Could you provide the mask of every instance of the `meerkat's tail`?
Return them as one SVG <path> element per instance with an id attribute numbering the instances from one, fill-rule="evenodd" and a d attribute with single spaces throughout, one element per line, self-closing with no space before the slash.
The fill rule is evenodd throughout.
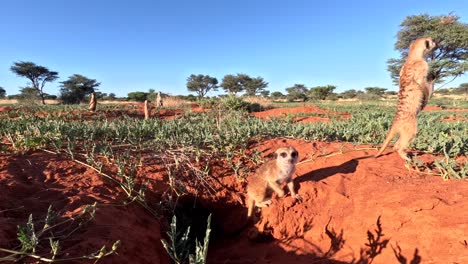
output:
<path id="1" fill-rule="evenodd" d="M 252 216 L 255 205 L 255 200 L 249 197 L 247 200 L 248 212 L 247 214 L 248 218 L 252 218 L 250 217 Z"/>
<path id="2" fill-rule="evenodd" d="M 395 123 L 393 123 L 389 131 L 383 144 L 376 155 L 374 156 L 375 158 L 380 156 L 386 148 L 392 139 L 398 131 L 397 127 Z"/>

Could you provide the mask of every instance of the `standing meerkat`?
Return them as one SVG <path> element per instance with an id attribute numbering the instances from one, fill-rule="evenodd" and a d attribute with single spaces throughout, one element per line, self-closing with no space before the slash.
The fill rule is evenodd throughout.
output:
<path id="1" fill-rule="evenodd" d="M 428 72 L 429 66 L 425 59 L 425 55 L 429 52 L 435 49 L 436 45 L 432 38 L 428 37 L 415 39 L 410 45 L 407 59 L 400 71 L 398 100 L 397 109 L 392 125 L 382 146 L 375 157 L 381 155 L 393 137 L 399 133 L 399 138 L 393 147 L 404 160 L 409 160 L 405 151 L 408 146 L 417 133 L 417 115 L 426 105 L 433 92 L 433 80 L 428 81 Z"/>
<path id="2" fill-rule="evenodd" d="M 163 101 L 161 95 L 162 94 L 158 91 L 156 99 L 156 107 L 162 107 L 163 105 Z"/>
<path id="3" fill-rule="evenodd" d="M 294 183 L 292 179 L 292 174 L 294 173 L 296 164 L 298 160 L 298 151 L 292 147 L 281 147 L 275 151 L 274 158 L 273 160 L 268 161 L 262 165 L 250 179 L 247 187 L 248 203 L 248 217 L 251 217 L 255 206 L 260 207 L 264 207 L 268 206 L 272 203 L 271 198 L 273 191 L 277 193 L 279 197 L 283 197 L 285 193 L 281 186 L 282 183 L 286 183 L 293 198 L 300 200 L 300 196 L 294 191 Z"/>
<path id="4" fill-rule="evenodd" d="M 92 92 L 90 98 L 89 107 L 89 111 L 94 112 L 96 111 L 97 100 L 96 97 L 95 92 Z"/>
<path id="5" fill-rule="evenodd" d="M 147 101 L 149 100 L 145 100 L 144 103 L 144 114 L 145 120 L 149 120 L 150 116 L 150 111 L 151 111 L 149 102 Z"/>

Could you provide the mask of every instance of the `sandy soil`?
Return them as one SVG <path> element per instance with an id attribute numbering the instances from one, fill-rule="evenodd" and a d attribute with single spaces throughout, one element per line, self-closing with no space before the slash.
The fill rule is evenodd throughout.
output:
<path id="1" fill-rule="evenodd" d="M 447 117 L 440 119 L 444 122 L 468 122 L 468 118 L 466 117 L 455 115 Z"/>
<path id="2" fill-rule="evenodd" d="M 464 108 L 444 108 L 437 106 L 426 106 L 423 111 L 442 111 L 459 112 L 468 112 L 468 109 Z"/>
<path id="3" fill-rule="evenodd" d="M 403 162 L 396 153 L 389 153 L 377 159 L 371 158 L 359 158 L 374 154 L 375 150 L 363 150 L 298 164 L 296 180 L 303 203 L 295 203 L 291 197 L 276 200 L 269 208 L 264 208 L 254 230 L 247 234 L 229 247 L 216 247 L 212 256 L 220 263 L 281 263 L 293 260 L 300 263 L 342 263 L 337 261 L 348 263 L 358 260 L 370 260 L 369 254 L 361 256 L 362 251 L 370 250 L 367 231 L 371 231 L 376 237 L 377 220 L 380 216 L 383 237 L 374 245 L 387 246 L 375 258 L 374 263 L 397 263 L 397 256 L 404 256 L 408 261 L 421 259 L 421 263 L 464 263 L 468 261 L 468 200 L 468 181 L 444 181 L 440 177 L 430 176 L 407 170 Z M 292 145 L 297 148 L 303 159 L 310 153 L 320 153 L 323 148 L 330 152 L 337 151 L 339 143 L 309 143 L 301 141 L 276 139 L 260 143 L 256 147 L 267 154 L 273 152 L 277 146 Z M 269 234 L 273 240 L 267 243 L 245 242 L 248 238 L 252 239 L 252 232 L 257 235 L 259 231 Z M 245 261 L 234 261 L 243 249 L 249 252 L 245 257 Z M 338 250 L 332 248 L 341 241 L 342 247 Z M 327 234 L 326 229 L 328 223 L 328 230 L 335 230 Z M 433 159 L 428 154 L 423 159 Z M 232 261 L 223 262 L 224 258 Z"/>
<path id="4" fill-rule="evenodd" d="M 19 245 L 16 239 L 17 225 L 24 225 L 30 213 L 34 219 L 42 224 L 49 205 L 64 219 L 77 216 L 85 205 L 89 205 L 95 202 L 99 203 L 95 219 L 81 228 L 62 244 L 62 257 L 74 257 L 93 253 L 104 245 L 109 249 L 116 240 L 122 240 L 122 245 L 119 249 L 119 255 L 113 255 L 104 259 L 99 263 L 168 263 L 168 257 L 160 242 L 161 234 L 159 221 L 153 217 L 138 205 L 130 205 L 126 207 L 110 206 L 124 201 L 124 194 L 120 192 L 115 183 L 103 178 L 91 169 L 73 162 L 66 158 L 43 152 L 34 152 L 23 155 L 0 155 L 0 191 L 1 195 L 0 204 L 0 247 L 7 248 L 12 248 Z M 66 226 L 67 231 L 71 231 L 75 226 Z M 37 224 L 36 230 L 40 230 L 42 225 Z M 84 261 L 79 263 L 92 263 Z M 40 247 L 43 254 L 44 249 Z"/>

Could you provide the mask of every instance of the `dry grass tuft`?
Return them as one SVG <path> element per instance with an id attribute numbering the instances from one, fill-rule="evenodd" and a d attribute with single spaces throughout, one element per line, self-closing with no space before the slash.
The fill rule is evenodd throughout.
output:
<path id="1" fill-rule="evenodd" d="M 22 103 L 20 100 L 16 99 L 0 99 L 0 105 L 8 105 Z M 45 102 L 48 105 L 55 105 L 60 104 L 60 101 L 56 100 L 46 99 Z M 32 102 L 35 104 L 40 105 L 42 104 L 40 100 L 39 99 Z"/>
<path id="2" fill-rule="evenodd" d="M 274 105 L 272 100 L 268 98 L 261 97 L 255 96 L 249 96 L 243 98 L 244 101 L 253 104 L 259 104 L 262 108 L 263 109 L 269 109 L 273 108 Z"/>
<path id="3" fill-rule="evenodd" d="M 163 102 L 163 107 L 172 108 L 182 108 L 187 107 L 191 105 L 191 102 L 187 100 L 182 99 L 177 97 L 169 96 L 171 97 L 164 97 L 162 98 Z"/>

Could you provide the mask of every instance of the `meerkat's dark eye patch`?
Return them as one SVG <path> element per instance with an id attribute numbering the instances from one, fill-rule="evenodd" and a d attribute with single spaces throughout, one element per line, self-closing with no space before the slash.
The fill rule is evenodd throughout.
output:
<path id="1" fill-rule="evenodd" d="M 287 157 L 287 153 L 285 152 L 281 152 L 280 155 L 282 158 L 286 158 Z"/>
<path id="2" fill-rule="evenodd" d="M 426 49 L 429 49 L 430 48 L 430 44 L 429 40 L 427 40 L 425 41 L 426 47 Z"/>
<path id="3" fill-rule="evenodd" d="M 296 158 L 298 155 L 299 154 L 295 151 L 291 153 L 291 157 L 294 158 Z"/>

